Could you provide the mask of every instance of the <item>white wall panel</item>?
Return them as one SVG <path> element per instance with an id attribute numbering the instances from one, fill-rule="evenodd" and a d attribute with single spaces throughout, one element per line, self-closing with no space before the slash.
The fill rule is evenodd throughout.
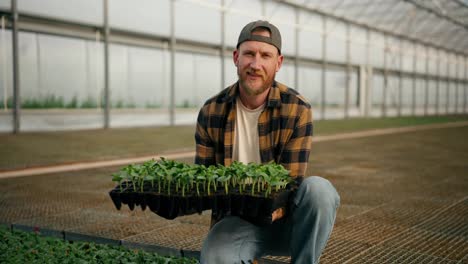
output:
<path id="1" fill-rule="evenodd" d="M 129 76 L 129 97 L 127 100 L 134 103 L 136 107 L 140 108 L 149 107 L 167 107 L 169 100 L 169 84 L 167 75 L 163 65 L 170 65 L 168 58 L 161 50 L 135 47 L 130 47 L 129 50 L 128 66 Z"/>
<path id="2" fill-rule="evenodd" d="M 86 42 L 82 40 L 73 39 L 54 36 L 42 35 L 38 35 L 39 53 L 39 61 L 40 69 L 39 73 L 41 81 L 40 86 L 40 95 L 54 95 L 59 97 L 63 97 L 65 102 L 72 100 L 75 95 L 79 99 L 84 99 L 83 91 L 87 84 L 86 67 L 87 67 L 86 58 Z"/>
<path id="3" fill-rule="evenodd" d="M 438 59 L 437 50 L 433 48 L 429 48 L 429 74 L 432 75 L 437 75 L 437 67 Z"/>
<path id="4" fill-rule="evenodd" d="M 372 86 L 371 97 L 372 106 L 375 108 L 376 107 L 380 107 L 383 103 L 382 99 L 383 99 L 384 78 L 382 74 L 374 73 Z"/>
<path id="5" fill-rule="evenodd" d="M 321 87 L 322 83 L 321 74 L 321 69 L 317 67 L 301 66 L 299 70 L 299 85 L 298 90 L 304 97 L 308 99 L 311 105 L 315 106 L 319 106 L 321 103 Z"/>
<path id="6" fill-rule="evenodd" d="M 192 40 L 205 43 L 220 44 L 221 42 L 221 23 L 220 0 L 205 0 L 203 5 L 197 2 L 181 1 L 175 1 L 175 33 L 177 38 Z"/>
<path id="7" fill-rule="evenodd" d="M 156 1 L 148 0 L 131 1 L 125 0 L 109 0 L 109 23 L 112 28 L 124 29 L 129 31 L 146 33 L 164 36 L 170 36 L 170 0 L 160 0 Z"/>
<path id="8" fill-rule="evenodd" d="M 323 22 L 321 16 L 302 11 L 301 10 L 299 17 L 300 21 L 299 46 L 299 54 L 301 57 L 318 59 L 322 59 L 322 24 Z"/>
<path id="9" fill-rule="evenodd" d="M 61 0 L 18 0 L 18 9 L 20 13 L 35 14 L 48 17 L 61 19 L 62 20 L 73 21 L 98 25 L 103 25 L 103 4 L 102 0 L 69 0 L 65 1 Z"/>
<path id="10" fill-rule="evenodd" d="M 243 27 L 250 22 L 261 19 L 262 14 L 262 5 L 261 0 L 226 0 L 226 6 L 228 7 L 228 11 L 226 14 L 226 28 L 225 32 L 226 40 L 226 46 L 230 46 L 235 47 L 240 33 Z"/>
<path id="11" fill-rule="evenodd" d="M 446 113 L 446 106 L 448 102 L 447 90 L 450 88 L 448 88 L 448 84 L 446 81 L 442 81 L 440 82 L 439 99 L 439 113 Z"/>
<path id="12" fill-rule="evenodd" d="M 220 65 L 220 61 L 219 57 L 178 52 L 176 55 L 176 78 L 175 89 L 176 107 L 181 108 L 198 108 L 209 98 L 215 95 L 221 90 Z"/>
<path id="13" fill-rule="evenodd" d="M 365 65 L 367 63 L 366 59 L 367 53 L 367 49 L 366 30 L 355 26 L 350 25 L 351 44 L 350 51 L 351 49 L 350 59 L 352 63 L 357 64 Z"/>
<path id="14" fill-rule="evenodd" d="M 4 9 L 6 10 L 11 8 L 11 0 L 0 0 L 0 9 Z"/>
<path id="15" fill-rule="evenodd" d="M 4 109 L 4 106 L 10 104 L 5 100 L 12 100 L 13 96 L 13 73 L 11 61 L 12 61 L 12 42 L 11 38 L 12 36 L 11 31 L 7 30 L 3 32 L 0 31 L 0 103 L 1 107 L 0 109 Z"/>
<path id="16" fill-rule="evenodd" d="M 411 42 L 407 41 L 403 41 L 403 50 L 402 48 L 403 56 L 403 71 L 408 72 L 413 72 L 413 68 L 414 52 L 414 44 Z"/>
<path id="17" fill-rule="evenodd" d="M 449 81 L 449 96 L 448 100 L 449 106 L 449 111 L 450 113 L 454 113 L 456 111 L 455 104 L 456 106 L 457 96 L 457 87 L 456 82 L 451 81 L 450 83 Z"/>
<path id="18" fill-rule="evenodd" d="M 381 67 L 383 66 L 384 46 L 384 38 L 383 34 L 375 32 L 371 32 L 370 35 L 370 64 L 376 67 Z"/>
<path id="19" fill-rule="evenodd" d="M 449 58 L 450 70 L 449 77 L 453 78 L 457 78 L 457 56 L 454 54 L 450 54 Z"/>
<path id="20" fill-rule="evenodd" d="M 449 68 L 450 66 L 449 61 L 449 57 L 447 52 L 443 51 L 441 51 L 440 54 L 440 76 L 444 76 L 445 77 L 449 76 Z"/>
<path id="21" fill-rule="evenodd" d="M 345 91 L 347 83 L 346 82 L 346 74 L 345 70 L 332 69 L 328 69 L 326 75 L 326 104 L 332 106 L 343 106 L 345 103 Z"/>
<path id="22" fill-rule="evenodd" d="M 425 83 L 424 79 L 418 78 L 416 80 L 416 94 L 415 92 L 416 100 L 416 107 L 419 108 L 423 108 L 425 103 Z"/>
<path id="23" fill-rule="evenodd" d="M 281 68 L 276 74 L 276 78 L 275 78 L 277 81 L 282 83 L 289 87 L 296 89 L 298 89 L 298 88 L 293 86 L 295 86 L 295 73 L 294 64 L 284 63 L 283 64 Z"/>
<path id="24" fill-rule="evenodd" d="M 388 78 L 387 84 L 386 97 L 385 101 L 387 109 L 391 108 L 396 109 L 398 106 L 399 95 L 398 91 L 399 79 L 397 76 L 393 75 L 389 75 Z"/>
<path id="25" fill-rule="evenodd" d="M 327 55 L 327 60 L 339 62 L 346 62 L 346 24 L 342 22 L 331 20 L 333 19 L 327 19 L 327 37 L 326 41 L 327 49 L 326 47 Z"/>
<path id="26" fill-rule="evenodd" d="M 225 69 L 225 83 L 223 87 L 220 87 L 220 91 L 223 88 L 225 88 L 230 85 L 231 85 L 236 82 L 237 82 L 238 78 L 237 72 L 237 68 L 234 63 L 232 57 L 233 56 L 229 56 L 224 58 L 226 68 Z"/>
<path id="27" fill-rule="evenodd" d="M 418 44 L 416 46 L 416 72 L 419 73 L 425 74 L 426 70 L 426 46 L 425 46 Z"/>
<path id="28" fill-rule="evenodd" d="M 282 40 L 282 53 L 288 55 L 295 55 L 295 48 L 296 14 L 294 8 L 290 7 L 286 5 L 273 2 L 265 2 L 265 18 L 275 25 L 279 30 L 281 34 Z"/>
<path id="29" fill-rule="evenodd" d="M 428 85 L 428 97 L 427 114 L 435 114 L 436 112 L 436 107 L 435 109 L 436 103 L 436 81 L 434 80 L 429 80 Z"/>
<path id="30" fill-rule="evenodd" d="M 119 45 L 111 44 L 109 48 L 109 69 L 110 73 L 109 77 L 110 101 L 111 106 L 116 107 L 123 107 L 131 103 L 128 99 L 131 96 L 129 95 L 130 89 L 130 79 L 129 58 L 130 54 L 129 47 L 123 45 Z"/>
<path id="31" fill-rule="evenodd" d="M 412 103 L 413 92 L 412 89 L 412 85 L 413 80 L 412 79 L 407 77 L 403 77 L 402 84 L 402 106 L 406 108 L 407 108 L 411 107 Z"/>
<path id="32" fill-rule="evenodd" d="M 400 51 L 400 42 L 398 39 L 388 36 L 387 38 L 388 46 L 386 54 L 386 57 L 387 69 L 395 70 L 399 70 L 400 68 L 400 58 L 401 60 Z"/>

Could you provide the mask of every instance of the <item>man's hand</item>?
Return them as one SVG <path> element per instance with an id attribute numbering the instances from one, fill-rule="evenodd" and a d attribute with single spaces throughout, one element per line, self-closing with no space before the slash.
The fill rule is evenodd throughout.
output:
<path id="1" fill-rule="evenodd" d="M 285 214 L 285 208 L 283 207 L 281 207 L 277 209 L 272 213 L 272 222 L 276 221 L 277 220 L 282 218 Z"/>

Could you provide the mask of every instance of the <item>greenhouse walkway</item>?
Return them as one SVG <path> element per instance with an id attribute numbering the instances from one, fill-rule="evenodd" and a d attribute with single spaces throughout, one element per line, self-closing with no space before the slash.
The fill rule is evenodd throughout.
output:
<path id="1" fill-rule="evenodd" d="M 341 196 L 341 204 L 333 232 L 321 259 L 321 263 L 468 263 L 468 149 L 468 124 L 458 124 L 458 126 L 386 133 L 365 136 L 345 137 L 334 140 L 315 140 L 308 170 L 308 175 L 320 175 L 330 180 L 336 187 Z M 20 229 L 39 230 L 45 234 L 71 240 L 90 240 L 152 250 L 166 254 L 190 256 L 198 256 L 201 244 L 209 229 L 209 211 L 199 215 L 179 217 L 174 220 L 162 219 L 148 210 L 144 211 L 138 208 L 132 211 L 127 207 L 116 210 L 107 193 L 114 187 L 110 174 L 118 170 L 118 166 L 42 174 L 31 177 L 12 177 L 0 179 L 0 222 Z M 269 263 L 288 262 L 288 257 L 267 257 L 262 262 Z M 182 160 L 189 162 L 191 158 Z"/>
<path id="2" fill-rule="evenodd" d="M 160 154 L 131 158 L 124 158 L 105 161 L 89 162 L 83 162 L 63 165 L 45 166 L 22 169 L 0 171 L 0 179 L 5 178 L 29 176 L 51 173 L 63 172 L 98 168 L 116 166 L 123 166 L 127 164 L 138 163 L 153 159 L 158 159 L 162 156 L 168 159 L 180 159 L 192 157 L 195 155 L 195 151 L 186 151 L 182 152 L 167 154 Z M 324 136 L 314 136 L 313 143 L 334 140 L 339 140 L 375 136 L 416 131 L 454 127 L 459 127 L 468 126 L 468 121 L 462 122 L 458 122 L 437 124 L 433 124 L 393 128 L 377 129 L 355 132 L 337 134 Z"/>

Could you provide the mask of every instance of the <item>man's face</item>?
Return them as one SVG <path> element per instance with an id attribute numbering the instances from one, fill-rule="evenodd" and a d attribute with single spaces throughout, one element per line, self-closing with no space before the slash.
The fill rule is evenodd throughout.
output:
<path id="1" fill-rule="evenodd" d="M 283 60 L 283 56 L 279 54 L 276 47 L 267 43 L 255 41 L 246 41 L 240 44 L 239 49 L 234 51 L 233 56 L 234 62 L 236 66 L 241 88 L 249 95 L 258 95 L 270 88 L 274 80 L 276 72 L 280 69 Z M 265 30 L 253 32 L 259 35 L 268 36 L 270 35 L 269 31 Z"/>

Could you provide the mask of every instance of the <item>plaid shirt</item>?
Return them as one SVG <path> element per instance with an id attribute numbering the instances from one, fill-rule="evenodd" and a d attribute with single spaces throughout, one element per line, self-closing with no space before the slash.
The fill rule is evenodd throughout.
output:
<path id="1" fill-rule="evenodd" d="M 289 170 L 291 177 L 304 176 L 307 167 L 311 146 L 313 129 L 311 108 L 308 102 L 294 90 L 275 81 L 269 93 L 265 108 L 258 120 L 259 143 L 260 155 L 262 163 L 273 161 L 282 165 Z M 221 164 L 228 167 L 232 162 L 232 156 L 236 114 L 236 98 L 238 94 L 238 81 L 206 102 L 199 112 L 195 136 L 196 144 L 196 152 L 195 163 L 207 165 Z"/>

